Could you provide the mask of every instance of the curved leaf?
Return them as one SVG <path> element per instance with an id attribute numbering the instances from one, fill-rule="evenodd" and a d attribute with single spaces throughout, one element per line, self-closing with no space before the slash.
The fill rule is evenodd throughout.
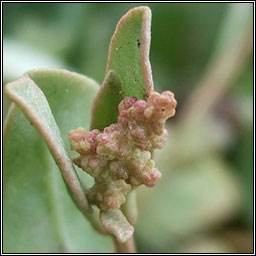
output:
<path id="1" fill-rule="evenodd" d="M 107 75 L 94 100 L 92 110 L 92 115 L 90 129 L 98 129 L 102 131 L 103 129 L 113 123 L 117 123 L 118 109 L 118 103 L 122 100 L 123 94 L 120 81 L 114 71 L 110 70 Z"/>
<path id="2" fill-rule="evenodd" d="M 13 104 L 10 110 L 4 127 L 3 184 L 3 195 L 4 199 L 3 206 L 4 214 L 3 223 L 4 253 L 33 252 L 49 253 L 64 252 L 106 252 L 112 250 L 112 244 L 110 239 L 102 236 L 93 230 L 90 224 L 76 207 L 68 194 L 60 173 L 43 140 L 36 129 L 27 119 L 21 110 Z M 74 154 L 69 150 L 68 131 L 79 126 L 84 126 L 88 129 L 90 117 L 90 110 L 93 99 L 98 89 L 97 84 L 92 80 L 80 75 L 68 71 L 47 69 L 33 71 L 26 74 L 27 78 L 23 78 L 26 82 L 29 76 L 41 89 L 46 96 L 69 154 Z M 91 184 L 92 180 L 89 176 L 77 169 L 80 179 L 87 184 Z"/>
<path id="3" fill-rule="evenodd" d="M 121 82 L 123 93 L 124 91 L 124 96 L 135 96 L 139 99 L 144 99 L 153 88 L 151 69 L 149 58 L 150 41 L 151 11 L 148 7 L 144 6 L 137 7 L 130 10 L 121 18 L 116 27 L 116 29 L 110 43 L 108 56 L 107 71 L 114 70 L 117 74 Z"/>
<path id="4" fill-rule="evenodd" d="M 76 202 L 79 208 L 84 212 L 91 212 L 90 206 L 85 196 L 84 192 L 72 163 L 65 149 L 59 130 L 52 114 L 48 103 L 43 93 L 29 77 L 23 77 L 23 78 L 7 84 L 5 88 L 5 92 L 23 111 L 27 117 L 30 121 L 40 133 L 44 139 L 47 145 L 60 169 L 62 173 L 63 178 L 71 192 L 73 198 Z"/>
<path id="5" fill-rule="evenodd" d="M 108 60 L 105 79 L 101 88 L 94 102 L 94 106 L 92 112 L 91 129 L 96 128 L 102 130 L 108 125 L 117 121 L 118 111 L 118 103 L 125 97 L 130 96 L 134 96 L 140 99 L 145 99 L 149 93 L 153 90 L 153 85 L 150 62 L 149 61 L 150 38 L 151 12 L 148 7 L 143 6 L 134 8 L 127 12 L 120 20 L 117 25 L 109 47 Z"/>

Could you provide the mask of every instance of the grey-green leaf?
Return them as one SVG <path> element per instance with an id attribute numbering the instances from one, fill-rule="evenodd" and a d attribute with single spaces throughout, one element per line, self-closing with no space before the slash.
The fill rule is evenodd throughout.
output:
<path id="1" fill-rule="evenodd" d="M 111 239 L 98 234 L 77 208 L 68 193 L 58 168 L 41 136 L 19 108 L 13 104 L 10 110 L 4 127 L 3 178 L 3 208 L 4 212 L 3 225 L 3 249 L 5 253 L 60 253 L 111 252 L 113 248 Z M 25 75 L 31 78 L 42 91 L 46 97 L 59 129 L 69 155 L 75 154 L 69 150 L 68 131 L 77 127 L 82 126 L 89 129 L 90 110 L 93 99 L 99 87 L 93 80 L 75 73 L 62 70 L 47 69 L 31 71 Z M 93 180 L 77 167 L 77 171 L 81 181 L 87 185 L 91 185 Z"/>
<path id="2" fill-rule="evenodd" d="M 150 38 L 151 12 L 148 7 L 143 6 L 134 8 L 129 11 L 120 19 L 110 43 L 109 49 L 108 60 L 105 79 L 101 88 L 94 102 L 92 113 L 91 129 L 96 128 L 102 130 L 107 126 L 117 121 L 118 111 L 118 103 L 125 97 L 130 96 L 134 96 L 140 99 L 146 99 L 148 95 L 153 89 L 153 85 L 150 62 L 149 61 Z"/>
<path id="3" fill-rule="evenodd" d="M 150 92 L 153 88 L 151 69 L 149 58 L 150 42 L 151 36 L 150 32 L 151 22 L 151 10 L 145 6 L 137 7 L 130 10 L 122 17 L 118 23 L 110 44 L 109 49 L 107 68 L 107 72 L 110 70 L 114 70 L 117 74 L 121 82 L 122 89 L 124 93 L 124 96 L 135 96 L 139 99 L 144 99 Z"/>
<path id="4" fill-rule="evenodd" d="M 119 79 L 114 71 L 110 70 L 107 75 L 94 100 L 92 109 L 92 113 L 90 129 L 98 129 L 102 131 L 103 129 L 113 123 L 117 123 L 118 109 L 118 103 L 122 100 L 123 94 L 121 87 L 121 83 Z"/>
<path id="5" fill-rule="evenodd" d="M 59 130 L 52 114 L 48 103 L 41 89 L 28 77 L 23 77 L 23 78 L 7 84 L 5 88 L 5 92 L 15 103 L 19 107 L 20 107 L 32 124 L 40 132 L 60 169 L 64 180 L 71 192 L 73 198 L 76 202 L 79 208 L 84 212 L 91 212 L 91 208 L 85 196 L 84 192 L 72 163 L 65 149 Z"/>

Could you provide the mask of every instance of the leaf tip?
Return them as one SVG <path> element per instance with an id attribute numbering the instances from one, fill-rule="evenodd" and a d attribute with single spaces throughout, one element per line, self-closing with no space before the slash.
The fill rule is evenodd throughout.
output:
<path id="1" fill-rule="evenodd" d="M 20 78 L 16 80 L 12 81 L 8 83 L 4 86 L 4 93 L 8 96 L 10 97 L 11 96 L 11 92 L 13 89 L 14 88 L 17 86 L 21 86 L 21 85 L 25 83 L 23 82 L 30 82 L 31 80 L 27 77 L 23 77 L 21 78 Z"/>

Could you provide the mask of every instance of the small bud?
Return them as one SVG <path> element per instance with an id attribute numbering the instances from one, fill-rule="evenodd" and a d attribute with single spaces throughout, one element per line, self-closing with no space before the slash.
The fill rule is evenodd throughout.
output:
<path id="1" fill-rule="evenodd" d="M 70 131 L 69 134 L 69 138 L 71 146 L 71 149 L 75 150 L 79 153 L 83 155 L 84 154 L 86 154 L 90 152 L 90 144 L 88 140 L 88 138 L 89 132 L 85 129 L 81 127 L 78 128 Z"/>
<path id="2" fill-rule="evenodd" d="M 90 203 L 95 204 L 102 210 L 111 211 L 121 208 L 120 207 L 125 201 L 125 196 L 129 191 L 131 187 L 130 185 L 126 184 L 123 180 L 119 180 L 115 181 L 109 178 L 104 178 L 106 179 L 100 179 L 96 180 L 94 186 L 86 191 L 86 195 Z"/>

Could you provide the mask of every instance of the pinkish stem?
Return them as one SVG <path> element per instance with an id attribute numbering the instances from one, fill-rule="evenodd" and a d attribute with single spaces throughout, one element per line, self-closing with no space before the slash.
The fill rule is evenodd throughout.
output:
<path id="1" fill-rule="evenodd" d="M 133 236 L 128 240 L 128 241 L 124 243 L 120 243 L 114 236 L 113 239 L 116 249 L 116 253 L 136 253 L 136 249 Z"/>

